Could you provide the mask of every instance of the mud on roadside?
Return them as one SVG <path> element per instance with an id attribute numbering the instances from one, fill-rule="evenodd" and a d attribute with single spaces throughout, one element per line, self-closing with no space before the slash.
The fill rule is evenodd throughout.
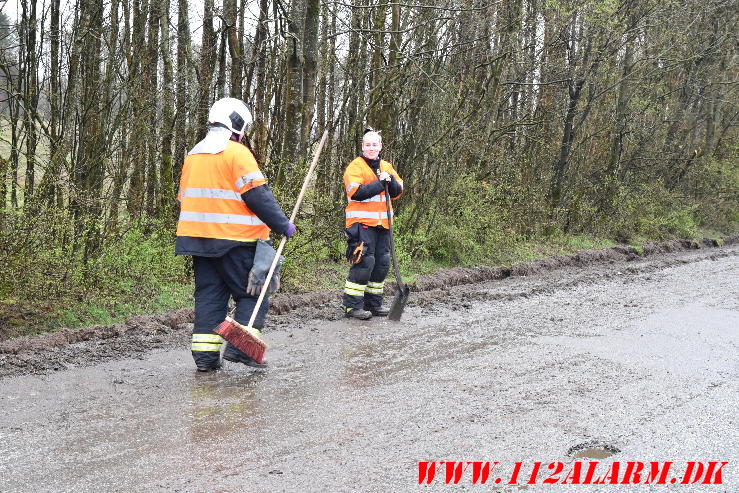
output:
<path id="1" fill-rule="evenodd" d="M 135 316 L 122 323 L 106 326 L 97 326 L 81 329 L 65 329 L 37 336 L 24 336 L 0 342 L 0 378 L 24 374 L 41 374 L 113 359 L 140 357 L 153 349 L 172 347 L 184 347 L 188 344 L 194 316 L 193 309 L 187 308 L 156 315 Z M 606 249 L 581 251 L 574 254 L 555 256 L 505 267 L 458 268 L 442 269 L 431 275 L 419 277 L 410 287 L 413 293 L 410 304 L 425 305 L 444 298 L 446 289 L 456 286 L 504 279 L 510 277 L 535 275 L 564 268 L 577 268 L 619 262 L 627 262 L 672 253 L 739 244 L 739 234 L 726 238 L 720 243 L 714 239 L 678 240 L 645 244 L 640 250 L 621 245 Z M 334 320 L 343 317 L 338 305 L 341 295 L 340 289 L 295 295 L 283 294 L 275 296 L 271 302 L 269 328 L 278 331 L 288 326 L 294 327 L 312 319 Z M 385 294 L 393 294 L 395 282 L 387 282 Z"/>

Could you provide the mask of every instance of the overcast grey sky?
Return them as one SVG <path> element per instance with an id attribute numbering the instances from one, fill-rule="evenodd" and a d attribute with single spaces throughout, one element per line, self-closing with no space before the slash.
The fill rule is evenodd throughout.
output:
<path id="1" fill-rule="evenodd" d="M 17 18 L 18 5 L 17 4 L 18 0 L 0 0 L 0 11 L 6 14 L 10 20 L 16 20 Z"/>

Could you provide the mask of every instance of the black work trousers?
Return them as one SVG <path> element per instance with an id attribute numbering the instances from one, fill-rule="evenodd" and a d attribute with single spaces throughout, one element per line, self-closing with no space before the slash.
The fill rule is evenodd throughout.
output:
<path id="1" fill-rule="evenodd" d="M 390 267 L 390 243 L 389 230 L 381 226 L 370 227 L 356 222 L 351 227 L 346 229 L 347 241 L 347 258 L 350 259 L 358 246 L 364 243 L 364 251 L 360 262 L 351 266 L 344 289 L 343 302 L 344 307 L 348 309 L 362 309 L 379 308 L 382 304 L 383 300 L 384 282 Z"/>
<path id="2" fill-rule="evenodd" d="M 256 247 L 256 242 L 232 248 L 221 257 L 209 257 L 193 256 L 193 262 L 195 278 L 195 317 L 192 341 L 192 355 L 198 367 L 216 367 L 220 361 L 220 349 L 223 339 L 212 331 L 227 317 L 229 299 L 233 297 L 235 304 L 235 312 L 233 318 L 240 323 L 247 325 L 258 298 L 246 293 L 249 272 L 253 264 Z M 269 305 L 267 295 L 263 301 L 253 325 L 259 329 L 263 328 Z"/>

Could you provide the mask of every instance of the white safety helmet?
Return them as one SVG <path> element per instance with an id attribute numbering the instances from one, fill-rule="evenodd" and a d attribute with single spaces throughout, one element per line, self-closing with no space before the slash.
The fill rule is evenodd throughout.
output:
<path id="1" fill-rule="evenodd" d="M 216 101 L 209 110 L 208 120 L 210 124 L 222 124 L 232 132 L 242 137 L 246 132 L 253 122 L 251 114 L 244 102 L 238 99 L 232 98 L 223 98 Z"/>

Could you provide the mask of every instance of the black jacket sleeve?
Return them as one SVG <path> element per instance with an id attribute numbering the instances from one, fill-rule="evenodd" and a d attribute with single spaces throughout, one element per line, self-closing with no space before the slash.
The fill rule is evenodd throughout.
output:
<path id="1" fill-rule="evenodd" d="M 391 174 L 391 180 L 388 186 L 388 190 L 391 198 L 396 198 L 402 193 L 403 189 L 399 182 L 397 180 L 394 175 Z"/>
<path id="2" fill-rule="evenodd" d="M 248 208 L 257 215 L 258 218 L 266 224 L 269 228 L 278 233 L 286 234 L 289 223 L 288 219 L 277 203 L 268 185 L 264 184 L 253 188 L 245 192 L 241 195 Z"/>
<path id="3" fill-rule="evenodd" d="M 378 180 L 374 180 L 374 181 L 368 184 L 363 185 L 359 186 L 350 199 L 358 201 L 365 200 L 381 193 L 384 189 L 383 183 Z"/>

